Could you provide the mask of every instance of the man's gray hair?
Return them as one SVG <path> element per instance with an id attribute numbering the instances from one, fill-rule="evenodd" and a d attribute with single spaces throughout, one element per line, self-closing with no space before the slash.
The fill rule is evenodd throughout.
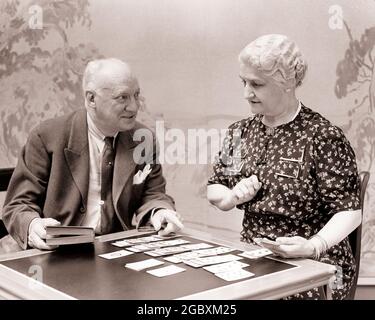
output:
<path id="1" fill-rule="evenodd" d="M 88 91 L 93 91 L 98 88 L 97 78 L 98 74 L 106 72 L 104 71 L 109 65 L 116 66 L 122 66 L 125 68 L 130 70 L 127 64 L 121 60 L 116 58 L 108 58 L 106 59 L 99 59 L 90 61 L 87 65 L 84 72 L 82 82 L 82 86 L 84 93 Z"/>

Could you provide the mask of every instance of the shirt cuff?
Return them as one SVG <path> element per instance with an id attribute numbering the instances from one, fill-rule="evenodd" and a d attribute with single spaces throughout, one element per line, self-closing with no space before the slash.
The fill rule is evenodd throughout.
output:
<path id="1" fill-rule="evenodd" d="M 132 221 L 132 225 L 135 226 L 136 229 L 141 231 L 150 229 L 152 226 L 150 219 L 151 221 L 151 219 L 157 211 L 163 209 L 167 209 L 162 207 L 157 207 L 155 208 L 154 208 L 145 215 L 143 216 L 141 220 L 137 220 L 137 218 L 134 214 Z"/>
<path id="2" fill-rule="evenodd" d="M 167 209 L 165 208 L 153 208 L 151 212 L 150 219 L 152 218 L 157 211 L 164 209 Z"/>

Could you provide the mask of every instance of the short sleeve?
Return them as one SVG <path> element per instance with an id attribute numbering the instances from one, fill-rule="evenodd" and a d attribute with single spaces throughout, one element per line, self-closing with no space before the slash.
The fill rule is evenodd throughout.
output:
<path id="1" fill-rule="evenodd" d="M 226 166 L 225 159 L 230 156 L 229 155 L 229 150 L 223 146 L 230 144 L 229 143 L 229 139 L 230 140 L 229 136 L 227 135 L 224 140 L 222 148 L 219 152 L 217 156 L 215 157 L 215 161 L 213 165 L 212 173 L 209 178 L 208 181 L 208 185 L 215 184 L 221 184 L 228 187 L 229 184 L 228 177 L 226 174 Z"/>
<path id="2" fill-rule="evenodd" d="M 334 214 L 341 211 L 360 209 L 360 181 L 357 167 L 355 154 L 349 142 L 340 129 L 334 126 L 326 126 L 318 133 L 314 140 L 314 150 L 317 185 L 320 205 L 319 210 L 324 213 L 330 214 Z"/>

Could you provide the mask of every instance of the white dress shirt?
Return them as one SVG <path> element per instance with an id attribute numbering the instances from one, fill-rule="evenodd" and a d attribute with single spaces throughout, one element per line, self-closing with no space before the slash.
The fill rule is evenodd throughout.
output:
<path id="1" fill-rule="evenodd" d="M 86 226 L 94 228 L 96 233 L 100 231 L 101 227 L 100 225 L 101 221 L 101 205 L 104 203 L 101 199 L 101 166 L 103 151 L 105 144 L 104 140 L 105 136 L 96 126 L 87 112 L 88 135 L 89 151 L 89 181 L 87 203 L 87 209 L 86 214 L 82 222 L 82 226 Z M 117 132 L 114 137 L 116 138 Z"/>

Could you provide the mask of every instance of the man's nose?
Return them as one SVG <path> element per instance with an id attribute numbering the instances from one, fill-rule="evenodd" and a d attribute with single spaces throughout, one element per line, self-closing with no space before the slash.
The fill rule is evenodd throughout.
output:
<path id="1" fill-rule="evenodd" d="M 130 102 L 129 103 L 126 107 L 126 110 L 129 111 L 138 111 L 139 107 L 139 103 L 138 99 L 137 99 L 134 97 L 132 97 Z"/>

